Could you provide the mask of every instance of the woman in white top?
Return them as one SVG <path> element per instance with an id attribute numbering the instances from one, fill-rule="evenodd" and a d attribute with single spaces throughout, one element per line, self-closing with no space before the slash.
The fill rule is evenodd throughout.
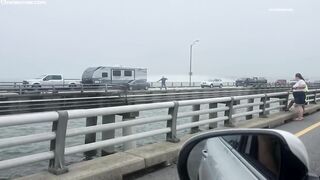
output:
<path id="1" fill-rule="evenodd" d="M 298 81 L 294 84 L 293 89 L 293 93 L 295 105 L 298 116 L 295 120 L 303 120 L 303 116 L 304 110 L 303 112 L 303 107 L 305 104 L 306 95 L 305 93 L 305 89 L 307 86 L 304 79 L 300 73 L 298 73 L 295 75 L 295 79 Z"/>

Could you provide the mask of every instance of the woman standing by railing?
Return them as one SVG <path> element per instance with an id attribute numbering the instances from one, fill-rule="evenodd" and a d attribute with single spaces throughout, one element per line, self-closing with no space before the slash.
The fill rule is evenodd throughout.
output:
<path id="1" fill-rule="evenodd" d="M 296 81 L 297 81 L 293 86 L 293 93 L 296 110 L 298 114 L 298 117 L 294 120 L 303 120 L 303 115 L 304 111 L 303 110 L 303 105 L 304 107 L 306 98 L 305 89 L 307 85 L 304 79 L 300 73 L 297 73 L 295 76 Z"/>

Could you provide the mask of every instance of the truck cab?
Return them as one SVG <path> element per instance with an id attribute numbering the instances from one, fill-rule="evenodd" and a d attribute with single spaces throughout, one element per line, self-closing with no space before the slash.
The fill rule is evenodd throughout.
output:
<path id="1" fill-rule="evenodd" d="M 25 80 L 23 81 L 23 85 L 27 87 L 34 87 L 53 86 L 60 86 L 65 87 L 63 86 L 70 87 L 74 87 L 80 84 L 80 80 L 75 80 L 69 79 L 71 80 L 65 80 L 61 74 L 45 74 L 47 75 L 43 75 L 37 78 Z"/>

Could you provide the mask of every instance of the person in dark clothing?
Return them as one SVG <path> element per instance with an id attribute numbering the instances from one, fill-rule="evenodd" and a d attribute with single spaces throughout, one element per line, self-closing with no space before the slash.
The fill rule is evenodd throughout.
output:
<path id="1" fill-rule="evenodd" d="M 166 83 L 166 82 L 168 79 L 163 76 L 162 77 L 159 81 L 158 79 L 158 82 L 161 81 L 161 85 L 160 90 L 162 90 L 162 88 L 166 88 L 164 89 L 167 90 Z"/>

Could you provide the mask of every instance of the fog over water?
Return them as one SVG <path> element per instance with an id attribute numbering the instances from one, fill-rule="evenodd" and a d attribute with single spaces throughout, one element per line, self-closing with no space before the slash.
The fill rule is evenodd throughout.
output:
<path id="1" fill-rule="evenodd" d="M 43 0 L 47 3 L 43 5 L 8 5 L 0 4 L 0 20 L 1 24 L 0 33 L 0 80 L 18 80 L 35 77 L 47 73 L 60 73 L 69 78 L 80 78 L 83 71 L 89 66 L 110 66 L 117 65 L 141 67 L 148 68 L 150 80 L 154 80 L 163 75 L 176 77 L 169 80 L 178 81 L 187 81 L 189 69 L 189 48 L 191 43 L 197 39 L 201 41 L 193 47 L 193 73 L 196 77 L 214 77 L 230 79 L 247 76 L 262 76 L 272 79 L 284 78 L 291 79 L 295 72 L 300 72 L 310 79 L 320 79 L 318 71 L 320 64 L 320 25 L 318 21 L 320 13 L 320 0 L 264 0 L 260 1 L 252 0 L 237 1 L 233 0 L 218 1 L 204 0 L 197 1 L 191 0 L 163 0 L 159 1 L 141 0 L 94 1 L 58 0 Z"/>

